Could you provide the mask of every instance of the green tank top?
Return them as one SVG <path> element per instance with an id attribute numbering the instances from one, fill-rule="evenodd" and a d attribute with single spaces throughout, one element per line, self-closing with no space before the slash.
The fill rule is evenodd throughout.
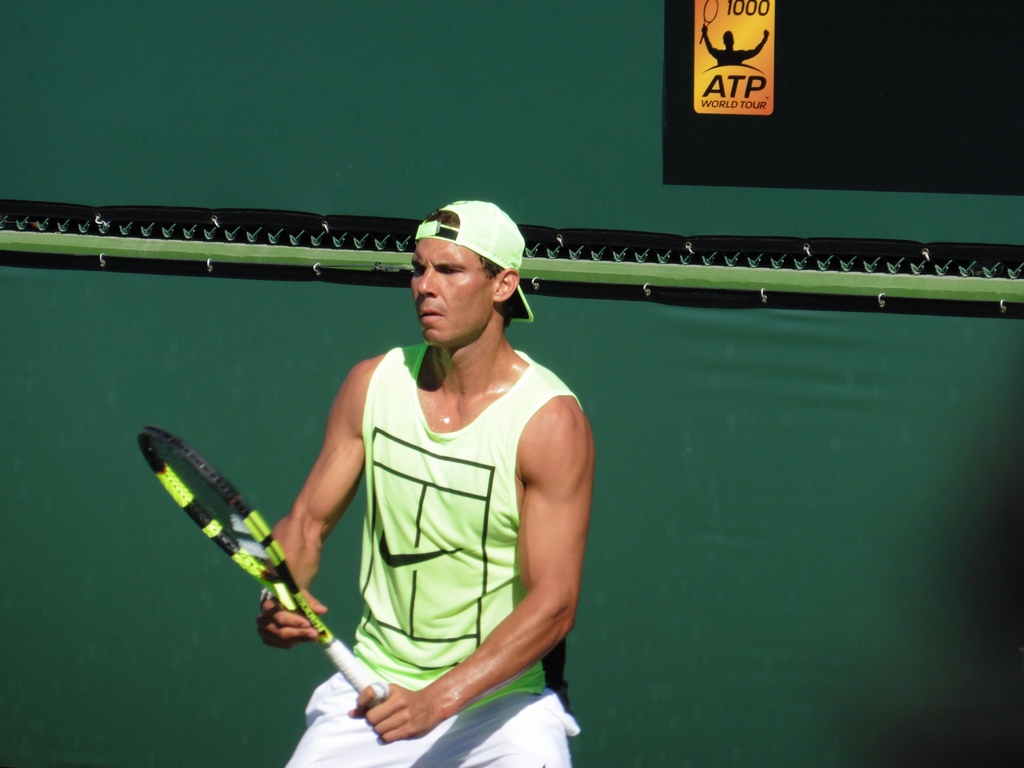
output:
<path id="1" fill-rule="evenodd" d="M 525 596 L 517 560 L 518 507 L 515 469 L 518 440 L 529 419 L 553 397 L 573 394 L 554 374 L 518 353 L 529 365 L 519 380 L 466 427 L 448 434 L 430 431 L 419 403 L 416 382 L 427 345 L 389 351 L 374 373 L 369 384 L 363 422 L 367 508 L 363 532 L 360 584 L 366 607 L 356 634 L 355 653 L 383 679 L 417 691 L 469 656 Z M 545 684 L 540 663 L 498 693 L 520 690 L 540 692 Z"/>

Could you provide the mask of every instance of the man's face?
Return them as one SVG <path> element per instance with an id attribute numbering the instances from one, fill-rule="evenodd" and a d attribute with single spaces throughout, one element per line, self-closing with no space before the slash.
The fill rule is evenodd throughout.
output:
<path id="1" fill-rule="evenodd" d="M 496 281 L 488 277 L 478 255 L 465 247 L 441 239 L 426 238 L 418 242 L 412 261 L 413 273 L 411 285 L 416 310 L 425 341 L 433 346 L 446 347 L 464 346 L 479 337 L 494 313 L 494 290 Z"/>

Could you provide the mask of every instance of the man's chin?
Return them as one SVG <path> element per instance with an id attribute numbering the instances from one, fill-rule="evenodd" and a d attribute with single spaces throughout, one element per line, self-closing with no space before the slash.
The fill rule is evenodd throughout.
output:
<path id="1" fill-rule="evenodd" d="M 424 342 L 430 347 L 444 348 L 446 339 L 435 329 L 429 328 L 421 328 L 422 337 Z"/>

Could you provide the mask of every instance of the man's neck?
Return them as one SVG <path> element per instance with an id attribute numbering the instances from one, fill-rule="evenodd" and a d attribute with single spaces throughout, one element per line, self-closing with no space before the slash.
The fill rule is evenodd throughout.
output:
<path id="1" fill-rule="evenodd" d="M 499 343 L 487 345 L 475 344 L 455 349 L 428 347 L 419 378 L 419 386 L 426 391 L 440 391 L 455 396 L 472 396 L 503 391 L 518 379 L 525 365 L 502 334 Z"/>

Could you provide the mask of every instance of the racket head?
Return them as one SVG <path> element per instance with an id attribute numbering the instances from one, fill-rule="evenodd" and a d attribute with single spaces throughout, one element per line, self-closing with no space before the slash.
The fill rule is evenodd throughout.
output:
<path id="1" fill-rule="evenodd" d="M 375 692 L 374 704 L 384 700 L 389 690 L 383 683 L 376 682 L 346 646 L 335 638 L 305 598 L 288 569 L 280 546 L 273 538 L 271 530 L 258 512 L 249 506 L 232 484 L 211 464 L 180 438 L 158 427 L 148 425 L 137 435 L 140 448 L 148 464 L 164 487 L 176 502 L 203 531 L 213 541 L 249 574 L 274 592 L 279 602 L 287 609 L 304 613 L 317 632 L 319 641 L 337 668 L 359 691 L 372 686 Z"/>
<path id="2" fill-rule="evenodd" d="M 718 4 L 717 0 L 705 0 L 703 11 L 704 25 L 707 26 L 711 24 L 716 18 L 718 13 Z"/>
<path id="3" fill-rule="evenodd" d="M 244 498 L 223 474 L 180 438 L 158 427 L 148 425 L 139 433 L 138 440 L 143 455 L 158 479 L 175 501 L 202 530 L 205 534 L 249 574 L 279 595 L 283 591 L 293 593 L 298 591 L 267 525 L 260 514 L 246 503 Z M 290 599 L 285 599 L 286 607 L 293 608 Z"/>

